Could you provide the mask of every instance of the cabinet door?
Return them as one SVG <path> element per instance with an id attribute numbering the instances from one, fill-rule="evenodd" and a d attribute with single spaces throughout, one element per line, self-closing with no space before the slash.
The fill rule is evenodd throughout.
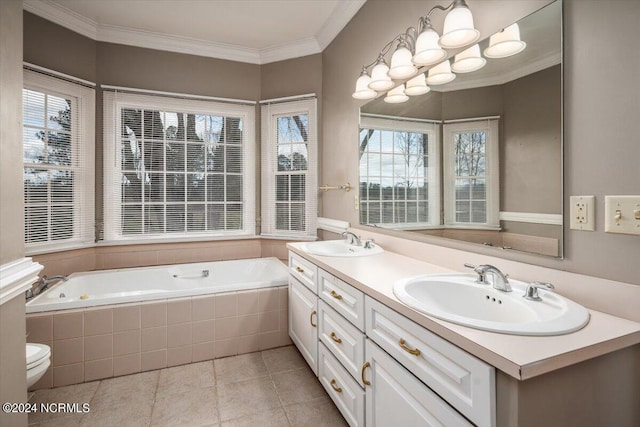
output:
<path id="1" fill-rule="evenodd" d="M 469 427 L 473 425 L 396 361 L 374 343 L 367 338 L 366 343 L 366 359 L 370 366 L 363 369 L 362 376 L 371 384 L 365 386 L 366 392 L 366 423 L 367 427 L 406 426 L 434 426 L 453 427 L 462 426 Z"/>
<path id="2" fill-rule="evenodd" d="M 315 374 L 317 375 L 318 371 L 318 351 L 317 314 L 317 297 L 303 285 L 290 275 L 289 280 L 289 335 Z"/>

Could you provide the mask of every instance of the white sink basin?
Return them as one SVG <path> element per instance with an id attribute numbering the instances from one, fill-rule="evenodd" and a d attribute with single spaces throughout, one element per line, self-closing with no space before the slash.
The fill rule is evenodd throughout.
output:
<path id="1" fill-rule="evenodd" d="M 509 279 L 513 292 L 498 291 L 491 286 L 476 283 L 476 275 L 456 274 L 415 276 L 395 282 L 393 290 L 397 298 L 407 305 L 425 314 L 447 321 L 482 330 L 518 335 L 559 335 L 577 331 L 589 322 L 589 313 L 584 307 L 555 293 L 543 290 L 538 290 L 542 301 L 533 301 L 523 298 L 527 284 L 513 279 Z"/>
<path id="2" fill-rule="evenodd" d="M 368 256 L 382 253 L 385 251 L 379 246 L 374 243 L 372 248 L 366 248 L 363 246 L 357 246 L 350 244 L 345 240 L 330 240 L 328 241 L 320 241 L 308 243 L 303 246 L 303 250 L 314 255 L 340 257 L 355 257 Z"/>

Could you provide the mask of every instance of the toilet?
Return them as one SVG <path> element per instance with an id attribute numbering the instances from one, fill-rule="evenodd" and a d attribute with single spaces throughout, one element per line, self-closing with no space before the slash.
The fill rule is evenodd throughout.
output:
<path id="1" fill-rule="evenodd" d="M 49 346 L 42 344 L 27 343 L 26 346 L 27 384 L 27 388 L 29 388 L 35 384 L 45 373 L 50 365 L 51 350 Z"/>

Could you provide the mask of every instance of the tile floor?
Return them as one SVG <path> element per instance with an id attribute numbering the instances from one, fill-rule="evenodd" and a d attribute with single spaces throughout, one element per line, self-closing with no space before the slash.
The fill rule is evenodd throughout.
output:
<path id="1" fill-rule="evenodd" d="M 288 346 L 274 349 L 109 379 L 57 388 L 36 391 L 30 401 L 34 403 L 90 403 L 90 412 L 85 414 L 45 413 L 30 414 L 29 425 L 41 427 L 60 426 L 68 427 L 79 426 L 217 426 L 221 427 L 258 426 L 346 426 L 346 423 L 321 385 L 295 347 Z"/>

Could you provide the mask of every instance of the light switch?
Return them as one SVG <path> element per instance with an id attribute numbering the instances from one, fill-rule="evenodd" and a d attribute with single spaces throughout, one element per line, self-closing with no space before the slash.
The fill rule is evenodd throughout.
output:
<path id="1" fill-rule="evenodd" d="M 590 231 L 594 231 L 595 227 L 594 207 L 595 203 L 595 196 L 570 196 L 570 228 L 575 230 Z"/>
<path id="2" fill-rule="evenodd" d="M 640 196 L 605 196 L 605 232 L 614 233 L 631 234 L 640 235 Z"/>

